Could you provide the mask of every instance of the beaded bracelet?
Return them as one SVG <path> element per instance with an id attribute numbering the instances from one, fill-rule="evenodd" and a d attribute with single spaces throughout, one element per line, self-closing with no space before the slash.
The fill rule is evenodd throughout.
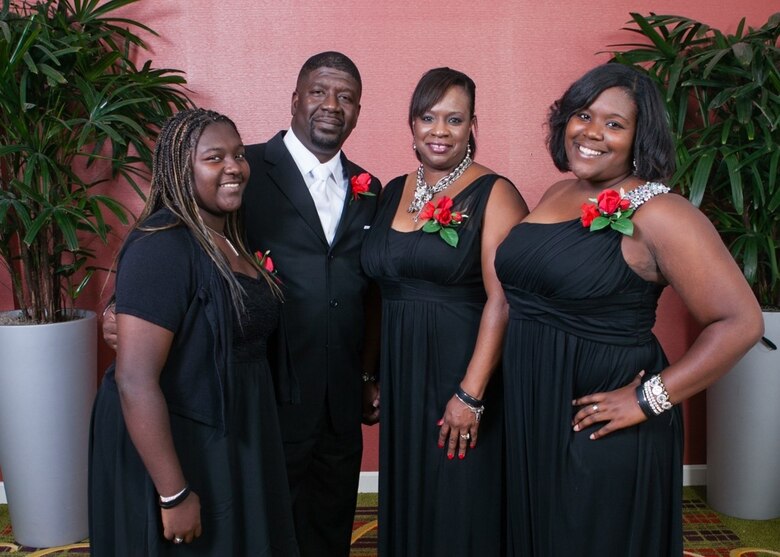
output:
<path id="1" fill-rule="evenodd" d="M 184 487 L 181 491 L 176 494 L 172 496 L 164 496 L 160 495 L 158 503 L 161 508 L 166 509 L 170 509 L 175 507 L 180 504 L 186 499 L 190 492 L 190 486 L 186 482 Z"/>
<path id="2" fill-rule="evenodd" d="M 669 395 L 659 373 L 650 378 L 640 386 L 642 390 L 641 398 L 637 389 L 638 401 L 642 408 L 644 401 L 655 416 L 659 415 L 664 412 L 672 408 L 673 406 L 669 399 Z"/>
<path id="3" fill-rule="evenodd" d="M 467 393 L 459 386 L 455 394 L 456 398 L 466 406 L 475 416 L 477 424 L 479 423 L 483 414 L 485 409 L 483 401 L 472 396 Z"/>
<path id="4" fill-rule="evenodd" d="M 661 378 L 660 374 L 656 374 L 648 380 L 649 387 L 646 387 L 654 398 L 661 409 L 661 412 L 671 409 L 673 405 L 670 400 L 669 395 Z"/>

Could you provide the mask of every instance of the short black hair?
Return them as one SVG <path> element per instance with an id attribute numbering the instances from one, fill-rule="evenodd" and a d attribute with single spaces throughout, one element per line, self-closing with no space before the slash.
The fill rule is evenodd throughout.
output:
<path id="1" fill-rule="evenodd" d="M 362 90 L 362 80 L 357 67 L 351 59 L 342 53 L 334 51 L 326 51 L 312 56 L 303 64 L 298 76 L 298 82 L 313 71 L 325 67 L 330 68 L 345 72 L 355 79 Z"/>
<path id="2" fill-rule="evenodd" d="M 604 90 L 615 87 L 623 88 L 631 97 L 637 107 L 636 128 L 633 146 L 633 157 L 636 165 L 635 174 L 645 180 L 668 180 L 675 172 L 675 148 L 664 103 L 657 85 L 650 77 L 636 69 L 617 63 L 608 63 L 593 68 L 572 84 L 560 99 L 556 100 L 549 109 L 547 145 L 555 165 L 562 173 L 570 170 L 565 148 L 565 131 L 570 118 L 577 112 L 590 106 Z"/>
<path id="3" fill-rule="evenodd" d="M 470 118 L 475 114 L 476 86 L 474 82 L 469 76 L 462 72 L 446 67 L 430 69 L 421 78 L 415 88 L 410 103 L 408 119 L 410 128 L 414 134 L 414 120 L 422 116 L 443 98 L 451 87 L 462 87 L 465 91 L 469 98 Z M 474 136 L 470 132 L 469 141 L 473 158 L 476 153 L 476 144 Z"/>

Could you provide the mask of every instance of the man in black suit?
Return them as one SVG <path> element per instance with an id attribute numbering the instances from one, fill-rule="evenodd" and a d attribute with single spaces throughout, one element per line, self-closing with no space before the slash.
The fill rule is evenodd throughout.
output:
<path id="1" fill-rule="evenodd" d="M 249 145 L 246 153 L 252 172 L 242 205 L 251 249 L 270 252 L 282 284 L 284 301 L 277 341 L 269 347 L 278 391 L 278 406 L 298 540 L 302 557 L 348 557 L 362 454 L 361 417 L 368 424 L 378 420 L 378 389 L 372 374 L 376 364 L 378 336 L 375 317 L 368 312 L 371 287 L 360 266 L 360 249 L 375 212 L 380 183 L 346 158 L 340 149 L 359 119 L 362 86 L 359 72 L 352 61 L 341 53 L 326 52 L 313 56 L 302 66 L 292 98 L 290 130 L 280 132 L 265 144 Z M 370 180 L 369 190 L 361 194 L 352 185 Z"/>

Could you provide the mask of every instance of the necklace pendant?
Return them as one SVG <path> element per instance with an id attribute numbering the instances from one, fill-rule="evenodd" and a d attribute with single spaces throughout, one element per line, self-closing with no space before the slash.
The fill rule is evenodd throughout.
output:
<path id="1" fill-rule="evenodd" d="M 239 257 L 239 252 L 225 234 L 219 232 L 207 225 L 205 225 L 211 232 L 215 234 L 219 237 L 223 239 L 232 252 L 236 257 Z"/>
<path id="2" fill-rule="evenodd" d="M 236 257 L 238 257 L 239 253 L 235 247 L 230 240 L 225 237 L 224 238 L 224 239 L 228 246 Z"/>

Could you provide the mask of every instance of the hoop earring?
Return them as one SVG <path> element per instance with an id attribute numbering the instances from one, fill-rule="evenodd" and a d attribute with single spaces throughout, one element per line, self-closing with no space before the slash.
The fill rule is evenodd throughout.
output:
<path id="1" fill-rule="evenodd" d="M 632 162 L 632 173 L 633 175 L 637 175 L 637 162 L 635 157 Z"/>

